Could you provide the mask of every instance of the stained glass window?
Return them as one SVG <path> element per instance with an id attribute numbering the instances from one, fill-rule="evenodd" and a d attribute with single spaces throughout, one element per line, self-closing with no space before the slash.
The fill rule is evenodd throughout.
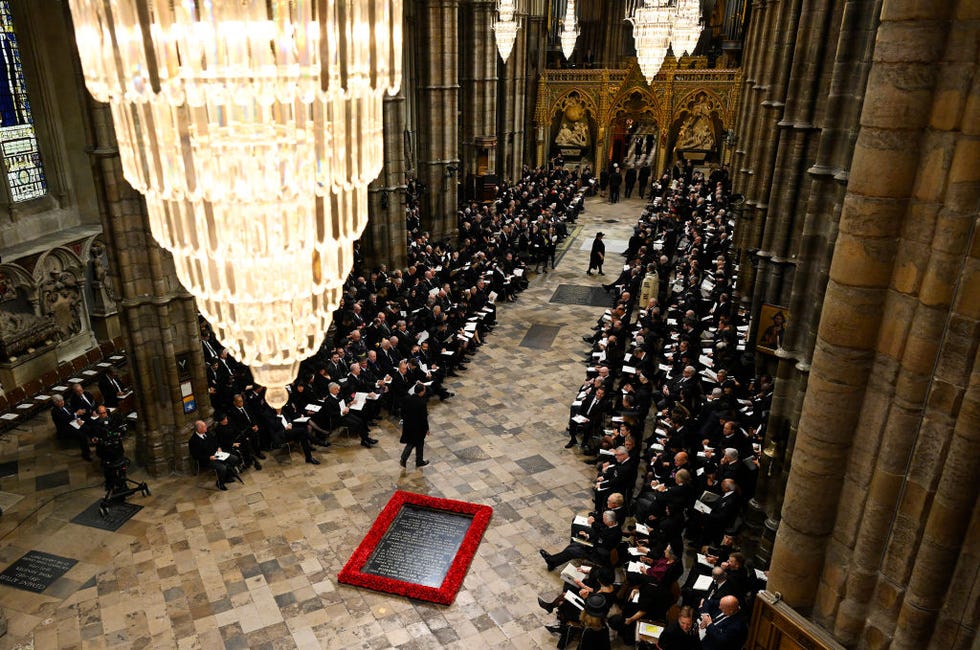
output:
<path id="1" fill-rule="evenodd" d="M 41 197 L 47 193 L 46 182 L 42 165 L 15 32 L 8 0 L 0 0 L 0 148 L 11 196 L 12 202 L 21 202 Z"/>

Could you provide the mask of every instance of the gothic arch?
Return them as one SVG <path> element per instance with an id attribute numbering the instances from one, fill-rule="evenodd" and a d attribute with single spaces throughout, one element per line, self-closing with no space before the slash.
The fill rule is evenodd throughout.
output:
<path id="1" fill-rule="evenodd" d="M 8 263 L 0 265 L 0 303 L 23 298 L 29 301 L 33 301 L 36 295 L 36 283 L 32 274 L 18 264 Z"/>
<path id="2" fill-rule="evenodd" d="M 725 104 L 721 97 L 707 88 L 697 88 L 686 94 L 675 106 L 667 133 L 668 150 L 678 157 L 682 151 L 699 152 L 701 157 L 696 159 L 716 162 L 722 135 L 725 129 Z"/>
<path id="3" fill-rule="evenodd" d="M 549 124 L 552 122 L 557 114 L 564 111 L 570 103 L 577 102 L 581 104 L 585 111 L 586 115 L 591 115 L 592 119 L 598 121 L 600 116 L 597 104 L 595 99 L 587 89 L 575 87 L 557 96 L 549 107 L 546 119 Z"/>

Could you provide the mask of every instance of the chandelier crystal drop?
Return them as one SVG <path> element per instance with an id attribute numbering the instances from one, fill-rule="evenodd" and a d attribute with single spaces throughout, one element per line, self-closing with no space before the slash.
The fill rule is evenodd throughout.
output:
<path id="1" fill-rule="evenodd" d="M 192 294 L 223 345 L 252 369 L 256 383 L 268 387 L 267 400 L 273 407 L 286 403 L 285 386 L 295 378 L 301 360 L 317 353 L 341 297 L 343 283 L 353 263 L 353 244 L 367 224 L 367 184 L 379 174 L 383 163 L 382 95 L 397 93 L 401 82 L 402 0 L 82 0 L 69 0 L 87 88 L 97 100 L 110 103 L 125 179 L 145 196 L 152 234 L 174 257 L 178 278 Z"/>
<path id="2" fill-rule="evenodd" d="M 560 39 L 562 51 L 566 59 L 570 59 L 573 53 L 576 42 L 580 32 L 580 28 L 576 19 L 576 11 L 575 0 L 567 0 L 566 11 L 563 21 Z"/>
<path id="3" fill-rule="evenodd" d="M 672 43 L 675 56 L 679 57 L 685 52 L 691 54 L 699 41 L 702 28 L 700 0 L 633 0 L 627 14 L 626 20 L 632 24 L 638 64 L 648 83 L 652 83 L 662 66 L 667 54 L 668 48 Z"/>
<path id="4" fill-rule="evenodd" d="M 516 0 L 499 0 L 498 9 L 498 17 L 493 26 L 497 48 L 502 60 L 505 64 L 509 58 L 516 40 L 519 24 L 516 14 Z"/>

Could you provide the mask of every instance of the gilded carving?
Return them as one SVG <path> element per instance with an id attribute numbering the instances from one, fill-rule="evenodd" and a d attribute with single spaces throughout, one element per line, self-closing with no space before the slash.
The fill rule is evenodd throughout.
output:
<path id="1" fill-rule="evenodd" d="M 609 128 L 615 120 L 629 118 L 644 127 L 644 145 L 639 145 L 635 136 L 624 145 L 634 158 L 640 147 L 649 151 L 645 143 L 657 141 L 661 157 L 665 155 L 667 143 L 689 117 L 691 121 L 684 130 L 683 148 L 710 150 L 718 148 L 719 129 L 732 128 L 742 83 L 741 70 L 707 69 L 707 60 L 702 57 L 685 57 L 679 64 L 669 59 L 653 84 L 648 86 L 634 59 L 627 69 L 548 70 L 542 75 L 535 113 L 538 127 L 552 129 L 555 117 L 566 110 L 570 101 L 577 103 L 595 121 L 585 134 L 598 151 L 610 151 L 613 130 Z M 563 115 L 558 136 L 565 142 L 580 142 L 583 135 L 575 133 L 574 121 Z M 665 164 L 665 159 L 648 163 Z"/>

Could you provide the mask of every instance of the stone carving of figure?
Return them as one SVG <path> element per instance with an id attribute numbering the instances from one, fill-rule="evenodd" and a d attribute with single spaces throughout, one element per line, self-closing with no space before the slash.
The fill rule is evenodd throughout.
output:
<path id="1" fill-rule="evenodd" d="M 78 280 L 72 273 L 56 268 L 49 268 L 49 278 L 43 285 L 43 305 L 44 313 L 53 317 L 58 330 L 64 340 L 81 331 L 82 326 L 81 317 L 82 294 Z"/>
<path id="2" fill-rule="evenodd" d="M 679 132 L 677 149 L 685 149 L 708 150 L 714 148 L 715 142 L 712 125 L 709 118 L 703 115 L 691 113 L 686 119 Z"/>
<path id="3" fill-rule="evenodd" d="M 94 302 L 94 311 L 99 313 L 111 311 L 115 306 L 115 298 L 110 277 L 107 272 L 108 264 L 105 248 L 100 242 L 94 242 L 90 250 L 90 260 L 92 279 L 91 285 Z"/>
<path id="4" fill-rule="evenodd" d="M 575 122 L 563 121 L 555 140 L 555 144 L 559 146 L 579 147 L 580 148 L 588 146 L 589 142 L 588 128 L 586 122 L 582 120 Z"/>

